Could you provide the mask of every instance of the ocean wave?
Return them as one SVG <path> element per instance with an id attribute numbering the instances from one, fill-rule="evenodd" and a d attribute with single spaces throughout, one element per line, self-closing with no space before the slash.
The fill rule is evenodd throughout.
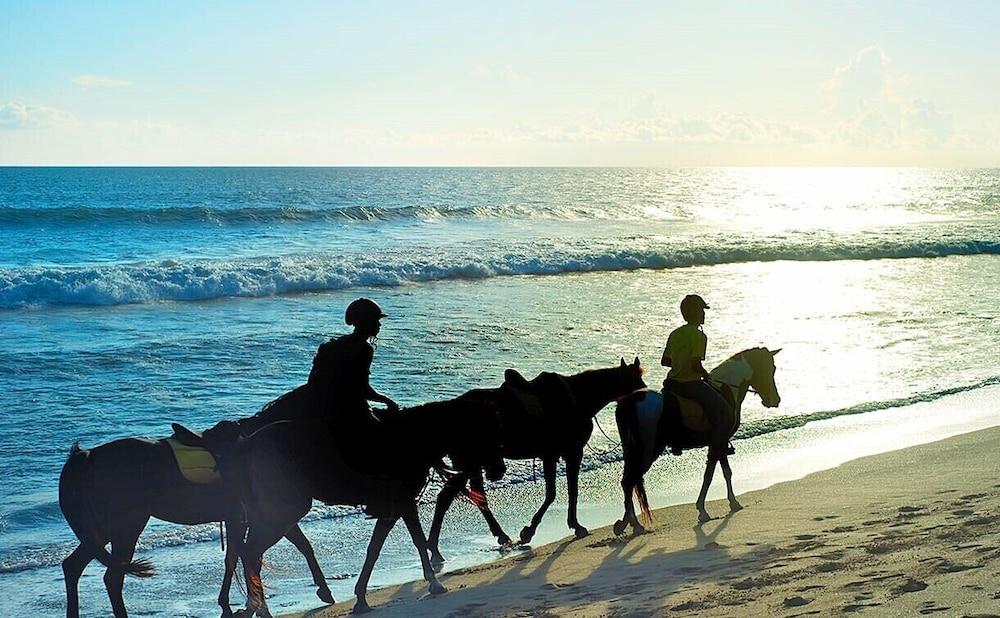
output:
<path id="1" fill-rule="evenodd" d="M 635 247 L 620 248 L 605 241 L 556 245 L 536 244 L 516 247 L 414 250 L 406 258 L 398 252 L 379 255 L 341 256 L 301 256 L 235 261 L 180 261 L 70 268 L 19 267 L 0 271 L 0 309 L 55 305 L 87 305 L 100 306 L 172 301 L 197 301 L 231 297 L 258 297 L 333 290 L 362 286 L 398 286 L 410 283 L 509 276 L 662 269 L 749 262 L 858 260 L 1000 254 L 1000 239 L 991 239 L 897 240 L 880 236 L 868 239 L 809 243 L 801 240 L 779 242 L 762 239 L 735 239 L 724 243 L 711 241 L 702 246 L 690 244 L 653 245 L 641 240 L 619 241 Z"/>
<path id="2" fill-rule="evenodd" d="M 226 208 L 203 206 L 145 208 L 68 206 L 60 207 L 28 208 L 0 206 L 0 225 L 40 227 L 51 226 L 134 224 L 155 225 L 209 224 L 226 225 L 284 223 L 386 221 L 411 219 L 428 220 L 451 218 L 481 219 L 492 218 L 551 218 L 566 219 L 577 218 L 582 215 L 571 209 L 549 208 L 533 208 L 515 205 L 479 206 L 384 206 L 356 205 L 341 207 L 264 206 Z"/>

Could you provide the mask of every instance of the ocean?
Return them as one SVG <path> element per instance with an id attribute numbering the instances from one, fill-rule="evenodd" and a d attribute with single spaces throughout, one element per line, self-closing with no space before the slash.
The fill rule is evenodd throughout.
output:
<path id="1" fill-rule="evenodd" d="M 374 297 L 388 313 L 378 343 L 371 382 L 404 406 L 500 384 L 504 368 L 515 367 L 529 377 L 542 370 L 570 373 L 641 357 L 649 386 L 658 387 L 666 371 L 657 364 L 668 332 L 680 323 L 677 303 L 690 292 L 707 298 L 708 367 L 757 344 L 783 350 L 776 358 L 781 407 L 767 410 L 751 395 L 745 406 L 733 464 L 738 493 L 855 458 L 1000 422 L 1000 170 L 828 168 L 0 168 L 0 471 L 0 615 L 61 616 L 65 601 L 60 562 L 76 544 L 57 504 L 58 473 L 74 441 L 87 448 L 125 436 L 165 437 L 173 420 L 197 429 L 248 414 L 305 380 L 317 345 L 346 330 L 342 311 L 354 297 Z M 222 558 L 216 526 L 183 527 L 152 521 L 137 552 L 158 566 L 155 578 L 126 582 L 125 601 L 135 616 L 215 616 Z M 349 598 L 372 524 L 354 509 L 316 505 L 303 525 L 338 599 Z M 614 522 L 620 511 L 620 448 L 610 405 L 585 454 L 580 521 L 591 529 Z M 540 467 L 519 461 L 489 495 L 500 520 L 512 535 L 526 523 L 541 497 Z M 302 559 L 284 540 L 267 555 L 272 569 L 265 575 L 274 611 L 318 606 Z M 441 545 L 452 569 L 499 556 L 484 523 L 468 504 L 457 504 L 447 521 Z M 703 456 L 662 457 L 646 480 L 654 506 L 694 500 Z M 397 527 L 375 569 L 374 585 L 419 578 L 418 560 L 402 525 Z M 82 615 L 103 616 L 111 611 L 96 561 L 80 582 Z M 535 539 L 540 543 L 566 536 L 563 481 L 558 499 Z M 428 528 L 431 506 L 421 510 Z"/>

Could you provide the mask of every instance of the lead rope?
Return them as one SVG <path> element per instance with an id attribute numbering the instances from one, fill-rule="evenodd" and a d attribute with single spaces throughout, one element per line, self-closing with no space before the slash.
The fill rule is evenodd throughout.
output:
<path id="1" fill-rule="evenodd" d="M 219 521 L 220 538 L 220 542 L 222 551 L 224 552 L 226 551 L 225 540 L 223 521 Z"/>

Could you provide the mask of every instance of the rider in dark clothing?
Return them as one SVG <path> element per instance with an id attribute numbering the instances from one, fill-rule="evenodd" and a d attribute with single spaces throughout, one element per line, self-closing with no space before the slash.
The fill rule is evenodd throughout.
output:
<path id="1" fill-rule="evenodd" d="M 358 438 L 364 438 L 374 427 L 375 420 L 368 402 L 373 401 L 385 404 L 391 414 L 399 411 L 398 405 L 390 398 L 377 392 L 369 383 L 370 369 L 374 354 L 373 342 L 380 330 L 380 320 L 386 316 L 377 303 L 369 299 L 363 298 L 351 302 L 346 311 L 345 322 L 355 328 L 353 333 L 335 338 L 321 345 L 314 358 L 308 382 L 321 393 L 329 425 L 341 445 L 356 444 Z"/>
<path id="2" fill-rule="evenodd" d="M 707 337 L 701 329 L 705 319 L 705 309 L 710 308 L 699 295 L 688 295 L 682 300 L 680 308 L 686 324 L 670 332 L 661 360 L 662 365 L 671 368 L 663 384 L 663 393 L 672 392 L 682 397 L 697 401 L 705 412 L 711 431 L 710 454 L 720 455 L 727 453 L 728 431 L 725 421 L 730 407 L 718 391 L 705 381 L 709 374 L 702 365 L 706 353 Z"/>

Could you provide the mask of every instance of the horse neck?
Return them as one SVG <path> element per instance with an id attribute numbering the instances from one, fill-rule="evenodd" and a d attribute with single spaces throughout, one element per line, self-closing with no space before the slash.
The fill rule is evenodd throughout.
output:
<path id="1" fill-rule="evenodd" d="M 625 394 L 620 392 L 614 373 L 618 368 L 589 370 L 564 378 L 576 401 L 576 408 L 580 413 L 592 418 L 609 403 Z"/>
<path id="2" fill-rule="evenodd" d="M 404 431 L 408 443 L 415 446 L 420 452 L 425 453 L 432 459 L 436 459 L 447 454 L 454 439 L 455 427 L 455 401 L 450 401 L 427 403 L 405 409 L 400 420 L 400 429 Z"/>
<path id="3" fill-rule="evenodd" d="M 738 408 L 742 405 L 747 393 L 753 373 L 753 369 L 742 353 L 725 361 L 710 372 L 711 378 L 729 387 L 733 394 Z"/>

